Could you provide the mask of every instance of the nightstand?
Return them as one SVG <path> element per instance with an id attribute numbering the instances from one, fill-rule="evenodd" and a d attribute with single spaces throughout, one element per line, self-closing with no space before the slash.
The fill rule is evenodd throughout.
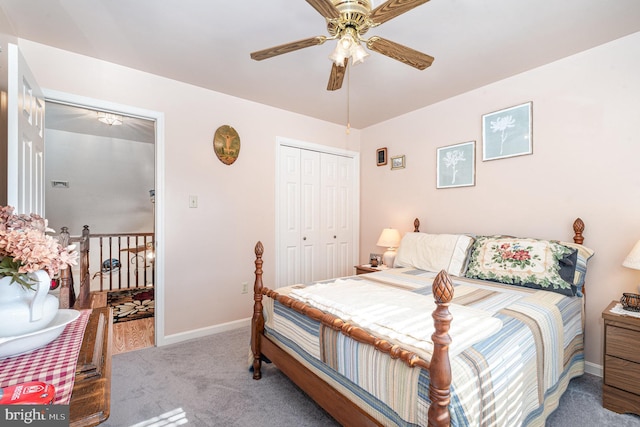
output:
<path id="1" fill-rule="evenodd" d="M 369 273 L 376 272 L 382 270 L 378 267 L 372 267 L 369 265 L 356 265 L 358 266 L 354 266 L 356 270 L 356 275 L 364 274 Z"/>
<path id="2" fill-rule="evenodd" d="M 601 313 L 604 320 L 604 350 L 603 407 L 618 413 L 630 412 L 640 415 L 640 351 L 640 318 L 612 313 L 610 309 L 616 305 L 618 301 L 614 301 Z"/>

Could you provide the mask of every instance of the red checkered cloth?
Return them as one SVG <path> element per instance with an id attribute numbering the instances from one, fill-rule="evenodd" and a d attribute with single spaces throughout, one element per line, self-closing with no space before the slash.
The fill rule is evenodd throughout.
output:
<path id="1" fill-rule="evenodd" d="M 67 325 L 61 335 L 53 341 L 45 346 L 25 354 L 0 360 L 0 388 L 31 381 L 40 381 L 51 384 L 55 387 L 56 394 L 53 404 L 69 404 L 74 383 L 77 361 L 86 327 L 91 310 L 81 310 L 80 315 L 76 320 Z"/>

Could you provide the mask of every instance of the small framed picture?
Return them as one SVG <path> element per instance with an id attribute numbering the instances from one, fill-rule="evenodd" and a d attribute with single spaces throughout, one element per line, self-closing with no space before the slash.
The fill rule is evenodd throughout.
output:
<path id="1" fill-rule="evenodd" d="M 405 155 L 400 155 L 402 156 L 396 156 L 391 158 L 391 168 L 392 170 L 405 168 Z"/>
<path id="2" fill-rule="evenodd" d="M 382 265 L 382 255 L 373 253 L 370 253 L 370 264 L 373 268 L 374 267 Z"/>
<path id="3" fill-rule="evenodd" d="M 470 186 L 475 185 L 475 141 L 472 141 L 463 143 L 437 148 L 437 189 Z"/>
<path id="4" fill-rule="evenodd" d="M 482 116 L 483 154 L 483 161 L 499 159 L 510 157 L 532 154 L 532 102 L 528 102 L 491 113 Z"/>
<path id="5" fill-rule="evenodd" d="M 376 150 L 376 156 L 377 166 L 382 166 L 387 164 L 387 149 L 385 146 L 384 148 L 380 148 Z"/>

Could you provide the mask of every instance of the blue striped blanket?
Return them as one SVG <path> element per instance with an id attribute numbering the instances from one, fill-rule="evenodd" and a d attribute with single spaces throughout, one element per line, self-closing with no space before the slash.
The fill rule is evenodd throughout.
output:
<path id="1" fill-rule="evenodd" d="M 570 379 L 583 373 L 583 303 L 581 297 L 568 297 L 555 293 L 474 280 L 454 278 L 454 303 L 480 310 L 500 321 L 502 325 L 496 332 L 469 346 L 458 346 L 460 352 L 451 358 L 452 376 L 451 425 L 458 426 L 543 426 L 546 418 L 555 408 Z M 419 368 L 411 368 L 366 344 L 359 343 L 266 297 L 264 302 L 266 334 L 294 357 L 384 425 L 427 426 L 429 372 Z M 434 273 L 410 269 L 393 269 L 354 277 L 349 280 L 364 281 L 406 290 L 422 295 L 430 295 Z M 277 289 L 278 293 L 294 298 L 297 286 Z"/>

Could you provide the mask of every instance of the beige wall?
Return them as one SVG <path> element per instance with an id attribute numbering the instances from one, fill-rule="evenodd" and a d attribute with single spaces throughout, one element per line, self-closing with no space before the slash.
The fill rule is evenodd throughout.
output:
<path id="1" fill-rule="evenodd" d="M 474 232 L 479 234 L 502 233 L 543 238 L 570 239 L 572 235 L 571 224 L 578 215 L 585 221 L 585 244 L 597 252 L 590 262 L 587 280 L 586 358 L 589 363 L 601 364 L 602 329 L 601 312 L 611 300 L 619 299 L 623 292 L 639 292 L 640 272 L 622 267 L 621 262 L 640 236 L 640 177 L 638 164 L 640 157 L 640 78 L 640 32 L 630 36 L 459 96 L 363 130 L 361 153 L 361 262 L 371 252 L 381 252 L 374 244 L 382 228 L 393 226 L 409 232 L 414 217 L 420 217 L 425 232 Z M 528 101 L 533 101 L 533 155 L 482 162 L 481 115 Z M 476 183 L 474 187 L 435 190 L 436 148 L 476 139 Z M 388 167 L 375 167 L 374 150 L 386 146 L 390 156 L 406 154 L 406 169 L 393 171 Z"/>
<path id="2" fill-rule="evenodd" d="M 262 240 L 265 246 L 265 284 L 274 283 L 275 177 L 275 149 L 277 136 L 355 151 L 359 151 L 359 132 L 355 129 L 347 136 L 344 127 L 225 95 L 201 88 L 41 45 L 20 39 L 20 47 L 35 76 L 43 88 L 117 103 L 164 113 L 165 129 L 165 315 L 165 335 L 178 334 L 248 318 L 252 315 L 252 293 L 241 294 L 241 282 L 253 283 L 253 249 L 257 240 Z M 215 130 L 224 123 L 233 126 L 241 137 L 241 149 L 239 159 L 232 166 L 222 165 L 213 152 L 212 141 Z M 188 208 L 189 195 L 198 195 L 198 209 Z"/>

